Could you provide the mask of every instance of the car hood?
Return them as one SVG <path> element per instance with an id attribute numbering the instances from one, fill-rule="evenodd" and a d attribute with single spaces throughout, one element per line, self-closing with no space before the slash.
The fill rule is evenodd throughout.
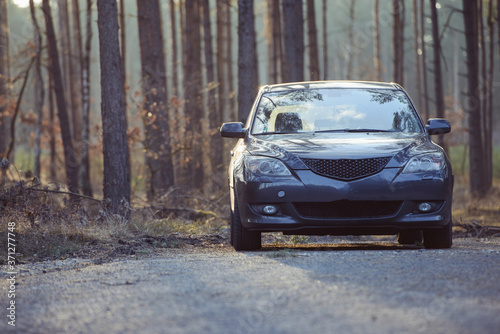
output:
<path id="1" fill-rule="evenodd" d="M 326 159 L 361 159 L 379 157 L 393 157 L 387 167 L 399 167 L 405 164 L 412 156 L 427 152 L 436 151 L 440 149 L 428 140 L 425 134 L 406 134 L 398 132 L 386 132 L 382 133 L 311 133 L 250 136 L 247 145 L 247 151 L 253 155 L 261 155 L 275 157 L 287 162 L 290 167 L 294 169 L 306 168 L 299 158 Z"/>

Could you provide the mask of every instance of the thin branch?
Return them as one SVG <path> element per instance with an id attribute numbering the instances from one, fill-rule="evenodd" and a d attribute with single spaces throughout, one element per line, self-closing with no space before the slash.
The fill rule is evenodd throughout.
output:
<path id="1" fill-rule="evenodd" d="M 13 149 L 15 137 L 15 124 L 20 107 L 21 102 L 27 83 L 29 75 L 30 70 L 36 59 L 36 57 L 32 57 L 31 61 L 25 73 L 24 81 L 19 94 L 13 118 L 12 119 L 10 127 L 11 129 L 11 136 L 9 146 L 5 154 L 4 153 L 4 158 L 8 158 Z"/>
<path id="2" fill-rule="evenodd" d="M 52 193 L 65 194 L 82 198 L 95 201 L 97 202 L 105 209 L 104 205 L 101 200 L 85 195 L 67 191 L 55 190 L 49 189 L 45 189 L 35 188 L 39 186 L 40 185 L 35 185 L 35 186 L 25 189 L 28 190 L 35 191 Z"/>

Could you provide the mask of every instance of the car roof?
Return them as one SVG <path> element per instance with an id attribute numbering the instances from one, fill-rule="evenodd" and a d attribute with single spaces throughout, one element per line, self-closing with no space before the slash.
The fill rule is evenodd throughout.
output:
<path id="1" fill-rule="evenodd" d="M 261 88 L 266 92 L 303 89 L 310 89 L 333 88 L 347 88 L 370 89 L 390 89 L 403 90 L 401 86 L 395 83 L 368 81 L 335 80 L 329 81 L 311 81 L 297 82 L 266 85 Z"/>

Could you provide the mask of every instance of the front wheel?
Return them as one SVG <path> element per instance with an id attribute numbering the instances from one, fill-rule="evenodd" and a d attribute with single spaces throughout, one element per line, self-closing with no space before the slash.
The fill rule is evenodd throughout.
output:
<path id="1" fill-rule="evenodd" d="M 244 251 L 257 250 L 261 248 L 261 233 L 259 232 L 249 231 L 243 227 L 240 216 L 238 202 L 236 196 L 234 198 L 234 211 L 231 211 L 231 224 L 230 228 L 231 234 L 231 243 L 236 251 Z"/>
<path id="2" fill-rule="evenodd" d="M 452 245 L 452 220 L 444 227 L 439 229 L 428 229 L 424 230 L 424 244 L 425 248 L 434 249 L 439 249 L 450 248 Z"/>

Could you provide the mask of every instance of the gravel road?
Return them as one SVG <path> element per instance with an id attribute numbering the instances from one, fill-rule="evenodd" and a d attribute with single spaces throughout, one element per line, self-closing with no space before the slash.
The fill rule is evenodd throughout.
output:
<path id="1" fill-rule="evenodd" d="M 282 248 L 267 248 L 259 252 L 234 252 L 230 247 L 167 249 L 154 253 L 117 259 L 104 263 L 83 259 L 75 259 L 19 265 L 15 288 L 16 328 L 8 325 L 8 276 L 4 267 L 1 278 L 3 319 L 0 324 L 0 332 L 37 333 L 356 333 L 499 333 L 500 326 L 500 238 L 482 239 L 455 239 L 453 248 L 446 250 L 427 250 L 416 247 L 402 247 L 389 242 L 343 243 L 330 244 L 326 247 Z"/>

